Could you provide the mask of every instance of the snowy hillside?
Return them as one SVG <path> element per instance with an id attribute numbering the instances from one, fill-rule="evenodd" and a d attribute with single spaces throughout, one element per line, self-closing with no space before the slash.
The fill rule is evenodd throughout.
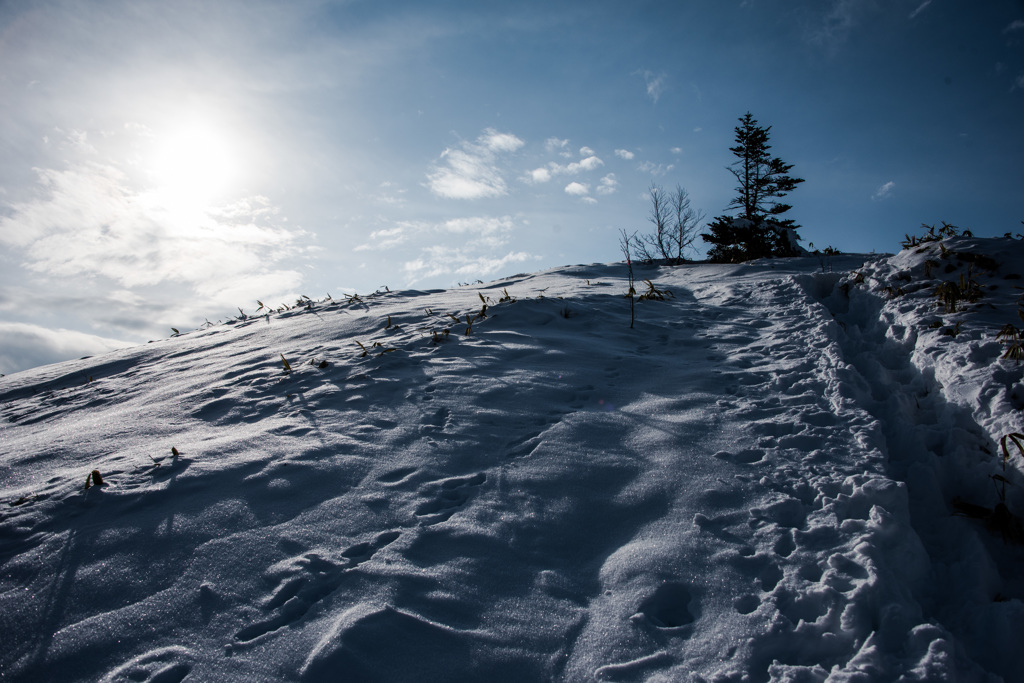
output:
<path id="1" fill-rule="evenodd" d="M 1024 326 L 1017 309 L 1024 242 L 959 238 L 925 244 L 892 257 L 838 256 L 823 267 L 814 257 L 728 265 L 635 268 L 669 297 L 637 302 L 636 329 L 630 329 L 624 264 L 574 266 L 446 291 L 384 291 L 352 299 L 319 301 L 104 355 L 18 373 L 0 381 L 0 679 L 26 681 L 689 681 L 1019 680 L 1024 670 L 1024 549 L 1020 527 L 1024 457 L 1010 440 L 1005 469 L 998 440 L 1024 429 L 1022 371 L 997 335 L 1004 325 Z M 934 290 L 948 280 L 963 299 L 952 312 L 940 307 Z"/>

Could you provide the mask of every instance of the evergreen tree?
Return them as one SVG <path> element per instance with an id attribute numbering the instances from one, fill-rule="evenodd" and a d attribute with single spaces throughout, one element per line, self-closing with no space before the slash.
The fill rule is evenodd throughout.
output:
<path id="1" fill-rule="evenodd" d="M 780 215 L 792 209 L 790 205 L 776 201 L 790 192 L 805 180 L 789 176 L 792 165 L 768 154 L 771 147 L 768 143 L 770 127 L 762 128 L 748 111 L 740 120 L 741 125 L 736 127 L 736 146 L 729 148 L 738 159 L 727 168 L 737 180 L 736 196 L 726 209 L 740 209 L 739 216 L 718 216 L 709 226 L 710 233 L 703 234 L 701 238 L 713 245 L 707 256 L 714 261 L 736 262 L 768 256 L 786 256 L 798 253 L 796 230 L 799 226 L 791 219 L 781 219 Z"/>

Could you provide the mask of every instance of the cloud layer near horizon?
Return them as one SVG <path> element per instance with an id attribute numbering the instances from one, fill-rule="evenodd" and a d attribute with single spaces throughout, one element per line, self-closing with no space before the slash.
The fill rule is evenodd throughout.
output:
<path id="1" fill-rule="evenodd" d="M 33 324 L 21 323 L 0 322 L 0 339 L 4 340 L 0 348 L 0 374 L 9 374 L 34 367 L 62 361 L 71 358 L 99 354 L 133 345 L 131 342 L 106 338 L 77 331 L 60 328 L 48 328 Z"/>
<path id="2" fill-rule="evenodd" d="M 224 292 L 244 287 L 265 289 L 267 282 L 293 287 L 299 284 L 297 274 L 265 267 L 292 246 L 301 235 L 275 226 L 271 221 L 275 210 L 264 197 L 250 197 L 222 207 L 204 207 L 183 215 L 176 206 L 163 204 L 151 193 L 130 188 L 123 173 L 112 166 L 92 163 L 61 170 L 37 169 L 40 185 L 46 190 L 42 198 L 11 204 L 11 214 L 0 219 L 0 243 L 24 254 L 24 265 L 30 270 L 58 277 L 101 277 L 127 288 L 174 282 L 186 285 L 201 295 L 215 298 Z"/>
<path id="3" fill-rule="evenodd" d="M 0 243 L 10 264 L 7 283 L 0 287 L 0 312 L 28 324 L 33 310 L 15 303 L 21 301 L 49 302 L 39 313 L 51 315 L 64 308 L 60 335 L 40 344 L 39 358 L 51 363 L 73 342 L 81 344 L 84 353 L 101 347 L 116 335 L 119 345 L 167 335 L 171 326 L 194 327 L 210 315 L 218 315 L 259 298 L 293 297 L 304 280 L 298 266 L 313 247 L 314 236 L 291 226 L 269 199 L 259 196 L 240 197 L 230 202 L 198 203 L 146 182 L 111 161 L 83 133 L 73 132 L 68 138 L 74 146 L 62 168 L 35 168 L 36 186 L 26 199 L 7 203 L 5 215 L 0 216 Z M 31 327 L 5 327 L 0 332 L 3 347 L 20 351 L 7 353 L 7 363 L 21 363 L 32 356 L 30 343 L 22 343 L 30 329 L 40 331 Z M 105 330 L 103 335 L 64 334 L 70 324 Z M 14 285 L 9 275 L 16 269 L 21 274 Z M 70 292 L 65 283 L 76 283 Z"/>

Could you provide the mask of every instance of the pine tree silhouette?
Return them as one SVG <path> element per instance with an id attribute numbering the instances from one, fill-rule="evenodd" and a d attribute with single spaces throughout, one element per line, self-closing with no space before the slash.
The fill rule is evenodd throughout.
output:
<path id="1" fill-rule="evenodd" d="M 737 180 L 736 195 L 726 209 L 741 209 L 739 216 L 720 216 L 708 225 L 710 232 L 702 235 L 703 240 L 713 245 L 707 255 L 714 261 L 736 262 L 768 256 L 789 256 L 797 253 L 797 226 L 792 219 L 781 219 L 780 215 L 792 209 L 791 205 L 776 201 L 790 192 L 805 180 L 788 175 L 794 165 L 783 162 L 781 158 L 770 156 L 769 134 L 771 126 L 761 127 L 749 111 L 739 119 L 741 125 L 736 127 L 736 145 L 730 149 L 738 160 L 727 168 Z"/>

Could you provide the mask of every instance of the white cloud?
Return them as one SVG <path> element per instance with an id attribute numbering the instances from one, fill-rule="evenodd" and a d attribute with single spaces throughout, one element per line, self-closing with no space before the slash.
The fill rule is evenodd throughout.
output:
<path id="1" fill-rule="evenodd" d="M 679 155 L 683 153 L 683 149 L 680 147 L 674 147 L 670 149 L 670 152 L 674 154 Z"/>
<path id="2" fill-rule="evenodd" d="M 914 19 L 921 13 L 931 4 L 932 0 L 924 0 L 909 16 L 910 19 Z"/>
<path id="3" fill-rule="evenodd" d="M 569 140 L 552 137 L 545 140 L 545 148 L 549 153 L 558 152 L 564 157 L 571 158 L 572 154 L 568 149 Z"/>
<path id="4" fill-rule="evenodd" d="M 459 150 L 448 149 L 441 155 L 448 166 L 437 169 L 428 175 L 430 188 L 433 193 L 441 197 L 459 199 L 474 199 L 499 196 L 507 193 L 506 185 L 498 168 L 493 165 L 493 157 L 474 154 Z"/>
<path id="5" fill-rule="evenodd" d="M 655 176 L 661 176 L 671 171 L 675 168 L 674 164 L 655 164 L 652 162 L 647 161 L 641 163 L 638 167 L 641 171 L 650 173 Z"/>
<path id="6" fill-rule="evenodd" d="M 139 285 L 153 285 L 169 281 L 209 286 L 234 278 L 255 275 L 265 261 L 278 259 L 304 232 L 286 230 L 270 223 L 276 211 L 265 197 L 250 197 L 221 207 L 180 211 L 178 206 L 164 204 L 158 195 L 129 189 L 122 173 L 109 165 L 87 164 L 60 171 L 45 169 L 37 170 L 46 197 L 12 205 L 11 215 L 0 218 L 0 243 L 23 250 L 30 270 L 60 276 L 103 276 L 128 287 Z"/>
<path id="7" fill-rule="evenodd" d="M 200 314 L 264 296 L 294 291 L 303 280 L 298 270 L 281 265 L 286 260 L 300 258 L 314 246 L 305 243 L 314 237 L 299 229 L 285 229 L 277 209 L 265 197 L 253 196 L 214 208 L 171 203 L 155 191 L 133 189 L 119 170 L 107 164 L 84 163 L 61 170 L 37 169 L 41 192 L 37 198 L 9 205 L 9 215 L 0 218 L 0 244 L 17 254 L 27 276 L 43 283 L 55 278 L 66 280 L 66 286 L 105 294 L 118 289 L 147 288 L 145 301 L 107 301 L 114 311 L 96 308 L 92 316 L 105 315 L 121 321 L 112 327 L 127 329 L 132 318 L 156 324 L 153 313 L 173 311 L 179 324 L 204 317 Z"/>
<path id="8" fill-rule="evenodd" d="M 811 22 L 805 32 L 806 40 L 823 48 L 827 51 L 834 53 L 847 39 L 855 27 L 864 22 L 869 15 L 879 10 L 879 4 L 868 0 L 827 0 L 813 5 L 813 12 L 823 12 Z"/>
<path id="9" fill-rule="evenodd" d="M 495 217 L 485 216 L 470 217 L 451 219 L 441 224 L 446 231 L 460 234 L 473 233 L 484 235 L 490 235 L 512 230 L 514 226 L 510 216 Z"/>
<path id="10" fill-rule="evenodd" d="M 666 76 L 663 74 L 656 74 L 647 70 L 642 70 L 634 73 L 643 77 L 646 85 L 646 92 L 649 98 L 656 104 L 666 87 Z"/>
<path id="11" fill-rule="evenodd" d="M 575 196 L 585 196 L 589 194 L 589 187 L 587 184 L 576 182 L 570 182 L 564 189 L 565 193 Z"/>
<path id="12" fill-rule="evenodd" d="M 595 156 L 591 156 L 583 159 L 578 162 L 574 162 L 564 165 L 554 163 L 550 163 L 548 167 L 551 175 L 576 175 L 582 172 L 589 172 L 597 169 L 604 165 L 604 162 L 599 158 Z"/>
<path id="13" fill-rule="evenodd" d="M 439 227 L 446 232 L 471 237 L 470 246 L 479 249 L 496 249 L 506 244 L 509 240 L 509 235 L 514 229 L 514 224 L 511 216 L 494 217 L 482 216 L 451 219 L 442 223 Z"/>
<path id="14" fill-rule="evenodd" d="M 597 188 L 596 189 L 597 194 L 606 195 L 614 194 L 618 188 L 618 182 L 614 174 L 610 173 L 605 176 L 601 179 Z"/>
<path id="15" fill-rule="evenodd" d="M 625 160 L 631 160 L 635 157 L 634 153 L 628 150 L 622 149 L 616 149 L 614 152 L 616 155 Z"/>
<path id="16" fill-rule="evenodd" d="M 395 226 L 396 227 L 372 231 L 369 236 L 370 242 L 356 246 L 352 251 L 386 250 L 401 245 L 407 241 L 410 228 L 415 229 L 416 224 L 408 222 L 402 222 Z"/>
<path id="17" fill-rule="evenodd" d="M 424 238 L 420 243 L 419 255 L 404 262 L 402 268 L 410 279 L 407 284 L 411 286 L 420 280 L 442 276 L 450 278 L 471 279 L 486 277 L 507 264 L 534 257 L 522 251 L 506 251 L 517 225 L 512 216 L 485 216 L 456 217 L 436 223 L 404 223 L 399 226 L 412 242 L 410 233 L 419 233 Z"/>
<path id="18" fill-rule="evenodd" d="M 526 143 L 510 133 L 500 133 L 492 129 L 487 129 L 473 143 L 465 142 L 457 149 L 448 148 L 441 154 L 441 161 L 428 175 L 430 190 L 440 197 L 457 199 L 476 199 L 501 196 L 507 194 L 507 186 L 497 162 L 499 155 L 516 151 Z"/>
<path id="19" fill-rule="evenodd" d="M 352 251 L 380 251 L 412 243 L 416 236 L 427 236 L 431 243 L 436 242 L 439 234 L 454 234 L 462 236 L 463 243 L 476 248 L 493 248 L 502 246 L 508 242 L 507 235 L 514 230 L 514 222 L 510 216 L 493 217 L 489 216 L 475 216 L 451 219 L 441 222 L 434 223 L 418 221 L 399 221 L 392 227 L 379 229 L 370 233 L 368 242 L 359 245 Z"/>
<path id="20" fill-rule="evenodd" d="M 877 201 L 885 199 L 891 196 L 893 188 L 895 187 L 895 182 L 889 181 L 880 186 L 873 195 L 872 198 Z"/>
<path id="21" fill-rule="evenodd" d="M 386 181 L 379 185 L 379 192 L 371 196 L 374 202 L 385 205 L 402 205 L 407 202 L 403 196 L 407 190 L 401 188 L 397 188 L 393 183 Z"/>
<path id="22" fill-rule="evenodd" d="M 107 338 L 63 328 L 51 329 L 32 324 L 13 322 L 0 322 L 0 373 L 7 374 L 43 365 L 99 354 L 133 345 L 129 342 Z"/>
<path id="23" fill-rule="evenodd" d="M 527 179 L 530 182 L 536 184 L 545 183 L 551 180 L 552 176 L 549 170 L 545 168 L 538 168 L 531 171 Z"/>
<path id="24" fill-rule="evenodd" d="M 572 163 L 567 166 L 567 171 L 570 173 L 576 173 L 580 171 L 591 171 L 603 166 L 603 161 L 599 158 L 595 156 L 589 156 L 576 163 Z"/>
<path id="25" fill-rule="evenodd" d="M 88 141 L 88 136 L 87 132 L 73 129 L 66 134 L 64 148 L 74 148 L 77 152 L 89 155 L 94 155 L 98 153 L 97 149 Z M 57 131 L 62 132 L 58 127 Z"/>
<path id="26" fill-rule="evenodd" d="M 475 253 L 472 249 L 433 246 L 425 249 L 422 257 L 406 262 L 403 266 L 406 273 L 415 281 L 430 277 L 445 276 L 468 280 L 479 279 L 492 276 L 508 265 L 535 259 L 531 254 L 521 251 L 511 251 L 499 256 L 492 256 Z"/>
<path id="27" fill-rule="evenodd" d="M 548 166 L 535 169 L 527 173 L 521 180 L 530 184 L 539 184 L 549 182 L 555 175 L 576 175 L 586 172 L 591 172 L 603 166 L 604 162 L 598 157 L 592 155 L 575 162 L 560 164 L 551 161 Z M 593 152 L 589 148 L 583 147 L 581 151 Z"/>
<path id="28" fill-rule="evenodd" d="M 594 156 L 595 154 L 594 150 L 586 146 L 582 146 L 579 151 L 579 155 L 582 157 L 587 157 Z"/>
<path id="29" fill-rule="evenodd" d="M 525 143 L 520 139 L 514 135 L 506 133 L 500 133 L 492 129 L 487 129 L 484 134 L 480 139 L 488 150 L 496 152 L 513 152 L 522 147 Z"/>

